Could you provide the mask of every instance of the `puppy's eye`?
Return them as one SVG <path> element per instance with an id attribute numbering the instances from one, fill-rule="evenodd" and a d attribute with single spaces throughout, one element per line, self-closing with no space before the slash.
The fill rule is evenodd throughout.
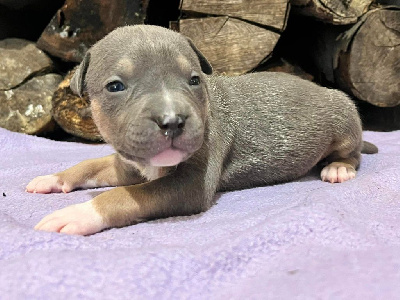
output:
<path id="1" fill-rule="evenodd" d="M 108 83 L 106 86 L 107 91 L 112 92 L 112 93 L 117 92 L 124 91 L 125 89 L 125 87 L 123 83 L 119 81 L 115 81 Z"/>
<path id="2" fill-rule="evenodd" d="M 200 83 L 200 77 L 198 76 L 192 76 L 189 82 L 189 85 L 199 85 Z"/>

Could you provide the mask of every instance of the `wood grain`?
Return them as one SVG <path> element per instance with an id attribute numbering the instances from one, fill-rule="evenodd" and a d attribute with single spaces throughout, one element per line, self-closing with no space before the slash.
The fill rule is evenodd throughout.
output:
<path id="1" fill-rule="evenodd" d="M 280 36 L 279 34 L 248 23 L 237 19 L 226 16 L 224 17 L 217 17 L 190 19 L 183 19 L 179 21 L 180 32 L 186 36 L 192 39 L 195 44 L 211 63 L 215 71 L 231 75 L 236 74 L 242 74 L 251 70 L 259 64 L 265 57 L 271 53 Z"/>
<path id="2" fill-rule="evenodd" d="M 286 22 L 286 16 L 288 9 L 288 0 L 247 0 L 243 1 L 233 0 L 181 0 L 181 9 L 184 11 L 190 11 L 218 16 L 228 16 L 247 20 L 261 24 L 273 27 L 279 30 L 283 30 Z"/>

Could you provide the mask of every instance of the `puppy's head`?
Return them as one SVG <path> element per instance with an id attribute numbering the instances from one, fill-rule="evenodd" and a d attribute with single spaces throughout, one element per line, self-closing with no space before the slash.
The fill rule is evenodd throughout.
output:
<path id="1" fill-rule="evenodd" d="M 105 140 L 114 146 L 117 152 L 127 160 L 147 165 L 160 166 L 173 166 L 185 160 L 201 147 L 203 140 L 208 102 L 208 95 L 205 74 L 212 74 L 212 67 L 191 41 L 178 33 L 160 27 L 145 25 L 119 27 L 94 45 L 88 52 L 71 80 L 71 89 L 81 96 L 84 89 L 88 90 L 94 120 Z"/>

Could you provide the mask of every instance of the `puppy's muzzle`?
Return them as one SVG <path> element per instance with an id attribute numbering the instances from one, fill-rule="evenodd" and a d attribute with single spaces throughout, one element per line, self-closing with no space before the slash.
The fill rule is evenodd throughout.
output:
<path id="1" fill-rule="evenodd" d="M 183 133 L 187 117 L 187 116 L 181 114 L 173 115 L 167 115 L 169 114 L 159 117 L 155 118 L 155 121 L 160 129 L 162 134 L 166 137 L 169 138 L 175 138 L 182 134 Z"/>

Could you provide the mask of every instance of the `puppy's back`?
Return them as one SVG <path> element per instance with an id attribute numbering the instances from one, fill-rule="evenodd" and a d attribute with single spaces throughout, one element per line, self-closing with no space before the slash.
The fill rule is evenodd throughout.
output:
<path id="1" fill-rule="evenodd" d="M 225 118 L 224 122 L 213 122 L 226 124 L 214 129 L 222 131 L 221 135 L 229 148 L 222 178 L 221 189 L 232 189 L 238 186 L 247 187 L 291 180 L 305 174 L 323 158 L 327 157 L 335 151 L 335 144 L 345 141 L 356 152 L 360 150 L 362 145 L 362 133 L 360 120 L 355 106 L 347 95 L 339 91 L 322 87 L 298 77 L 283 73 L 263 72 L 234 77 L 210 77 L 209 82 L 211 98 L 210 103 L 215 118 Z"/>

